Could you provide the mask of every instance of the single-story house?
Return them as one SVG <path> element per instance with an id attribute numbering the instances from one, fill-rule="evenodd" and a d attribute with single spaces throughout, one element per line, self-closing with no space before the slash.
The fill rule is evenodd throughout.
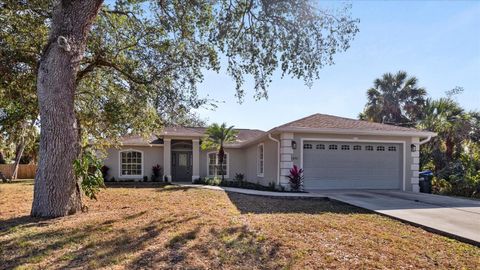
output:
<path id="1" fill-rule="evenodd" d="M 237 174 L 244 174 L 246 181 L 267 185 L 272 184 L 288 187 L 289 170 L 295 165 L 304 169 L 304 186 L 305 190 L 326 189 L 390 189 L 419 192 L 419 146 L 428 141 L 435 133 L 409 128 L 370 122 L 322 114 L 314 114 L 274 128 L 266 132 L 261 130 L 239 129 L 236 141 L 225 145 L 226 159 L 224 165 L 225 177 L 232 179 Z M 201 142 L 206 129 L 198 127 L 165 127 L 161 133 L 148 139 L 134 136 L 124 137 L 120 147 L 108 149 L 104 164 L 110 168 L 108 177 L 114 177 L 117 181 L 128 180 L 141 180 L 144 176 L 151 177 L 152 167 L 158 164 L 163 168 L 163 179 L 175 182 L 193 181 L 200 178 L 217 176 L 221 173 L 215 150 L 201 150 Z"/>

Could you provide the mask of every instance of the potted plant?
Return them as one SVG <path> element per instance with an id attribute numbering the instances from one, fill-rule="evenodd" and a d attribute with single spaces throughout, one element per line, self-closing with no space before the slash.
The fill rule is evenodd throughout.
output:
<path id="1" fill-rule="evenodd" d="M 153 176 L 152 177 L 152 181 L 160 181 L 160 178 L 162 174 L 162 167 L 158 164 L 152 167 Z"/>
<path id="2" fill-rule="evenodd" d="M 102 176 L 104 180 L 104 181 L 108 181 L 107 178 L 109 169 L 111 168 L 107 167 L 109 166 L 103 165 L 100 170 L 101 170 Z"/>

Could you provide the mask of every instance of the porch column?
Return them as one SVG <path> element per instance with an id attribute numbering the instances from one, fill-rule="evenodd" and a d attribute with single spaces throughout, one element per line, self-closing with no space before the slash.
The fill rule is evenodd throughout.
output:
<path id="1" fill-rule="evenodd" d="M 199 172 L 200 166 L 200 148 L 199 139 L 193 139 L 192 142 L 192 181 L 193 183 L 196 179 L 200 178 L 200 170 Z"/>
<path id="2" fill-rule="evenodd" d="M 420 149 L 419 138 L 415 137 L 414 139 L 413 137 L 411 143 L 416 146 L 416 151 L 412 153 L 409 145 L 406 150 L 407 152 L 411 152 L 411 156 L 412 161 L 410 166 L 411 174 L 411 178 L 412 192 L 419 192 L 419 157 Z M 404 190 L 405 192 L 405 188 L 404 186 Z"/>
<path id="3" fill-rule="evenodd" d="M 285 187 L 288 187 L 289 183 L 288 175 L 290 170 L 293 166 L 293 154 L 292 141 L 294 138 L 294 133 L 281 133 L 280 138 L 280 184 Z"/>
<path id="4" fill-rule="evenodd" d="M 164 138 L 164 150 L 163 154 L 164 164 L 164 179 L 167 178 L 167 181 L 170 182 L 172 181 L 171 176 L 171 139 L 169 138 Z"/>

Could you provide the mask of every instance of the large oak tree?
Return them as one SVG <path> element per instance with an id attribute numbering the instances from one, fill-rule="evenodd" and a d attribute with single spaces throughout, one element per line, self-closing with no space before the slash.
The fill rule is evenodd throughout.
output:
<path id="1" fill-rule="evenodd" d="M 339 10 L 322 9 L 313 1 L 304 0 L 194 1 L 151 1 L 119 0 L 109 6 L 98 0 L 64 0 L 54 2 L 46 18 L 49 34 L 38 65 L 37 91 L 41 124 L 40 161 L 34 188 L 33 216 L 55 217 L 75 213 L 81 209 L 81 194 L 72 167 L 73 161 L 79 157 L 82 139 L 86 138 L 82 130 L 88 130 L 87 134 L 106 139 L 133 129 L 147 130 L 163 123 L 166 115 L 190 113 L 190 108 L 206 104 L 208 100 L 198 97 L 196 87 L 202 80 L 205 69 L 219 71 L 223 62 L 227 72 L 236 82 L 236 94 L 240 100 L 247 94 L 243 84 L 247 76 L 254 79 L 255 98 L 266 98 L 268 86 L 274 73 L 278 70 L 284 76 L 302 79 L 310 86 L 323 66 L 333 64 L 333 56 L 338 52 L 345 51 L 358 30 L 358 20 L 351 18 L 348 6 Z M 19 1 L 3 4 L 6 9 Z M 109 132 L 108 122 L 115 123 Z M 29 9 L 34 13 L 44 11 Z M 29 1 L 19 2 L 28 5 Z"/>

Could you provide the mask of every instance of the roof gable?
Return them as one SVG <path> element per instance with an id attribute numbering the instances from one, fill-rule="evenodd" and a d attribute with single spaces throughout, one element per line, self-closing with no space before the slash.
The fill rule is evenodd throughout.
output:
<path id="1" fill-rule="evenodd" d="M 315 114 L 290 122 L 273 129 L 282 130 L 291 128 L 294 129 L 342 129 L 348 130 L 371 131 L 401 132 L 409 132 L 407 133 L 416 132 L 424 132 L 414 128 L 410 128 L 391 125 L 372 122 L 347 118 L 324 114 Z"/>

